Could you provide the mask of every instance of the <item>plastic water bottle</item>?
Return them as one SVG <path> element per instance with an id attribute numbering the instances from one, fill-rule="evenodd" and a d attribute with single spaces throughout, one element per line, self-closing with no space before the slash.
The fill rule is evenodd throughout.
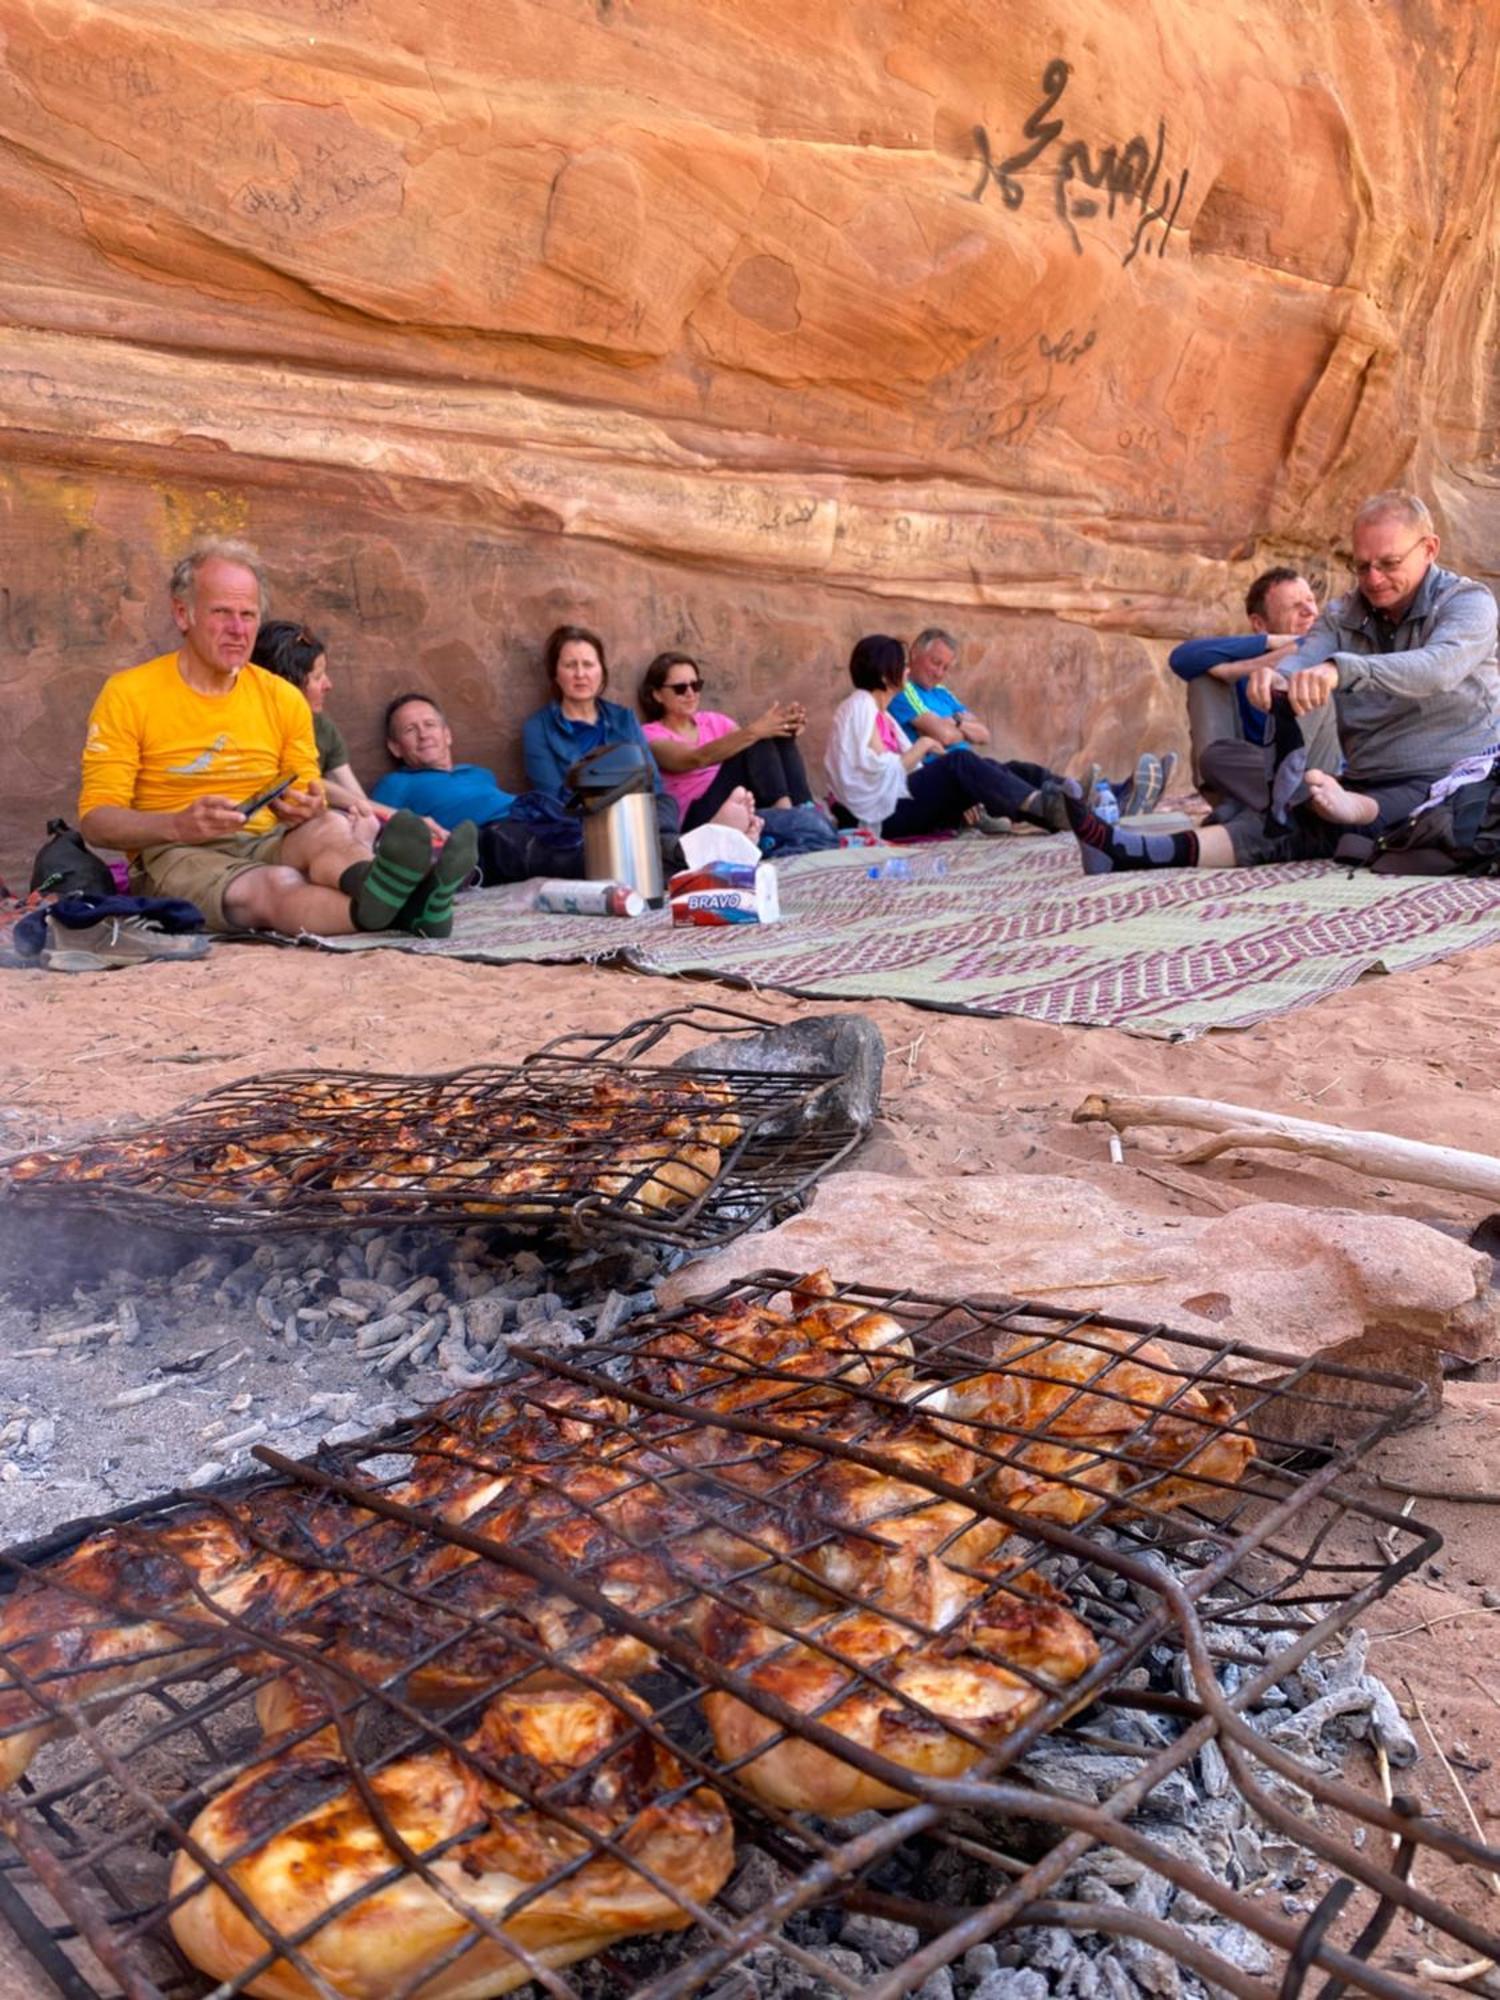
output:
<path id="1" fill-rule="evenodd" d="M 1102 822 L 1108 825 L 1116 824 L 1121 816 L 1118 797 L 1107 781 L 1101 777 L 1092 788 L 1088 798 L 1089 810 Z"/>
<path id="2" fill-rule="evenodd" d="M 946 878 L 950 871 L 950 863 L 947 855 L 940 851 L 919 854 L 908 864 L 912 879 L 927 882 Z"/>
<path id="3" fill-rule="evenodd" d="M 905 856 L 897 856 L 883 863 L 872 864 L 865 872 L 868 879 L 879 884 L 888 885 L 908 883 L 912 878 L 911 862 Z"/>

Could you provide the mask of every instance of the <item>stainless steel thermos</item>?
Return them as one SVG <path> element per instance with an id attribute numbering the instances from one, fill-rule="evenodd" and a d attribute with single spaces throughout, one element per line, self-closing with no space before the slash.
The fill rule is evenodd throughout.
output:
<path id="1" fill-rule="evenodd" d="M 662 907 L 665 891 L 655 793 L 655 773 L 648 754 L 629 742 L 601 746 L 581 759 L 568 772 L 569 804 L 582 818 L 584 873 L 589 880 L 622 883 L 637 891 L 652 908 Z"/>

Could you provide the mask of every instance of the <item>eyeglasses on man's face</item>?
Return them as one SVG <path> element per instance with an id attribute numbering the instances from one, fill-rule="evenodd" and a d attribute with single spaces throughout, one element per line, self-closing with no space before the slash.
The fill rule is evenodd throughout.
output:
<path id="1" fill-rule="evenodd" d="M 701 691 L 704 684 L 701 678 L 696 678 L 675 682 L 668 682 L 663 684 L 663 691 L 681 695 L 690 692 L 696 693 Z"/>
<path id="2" fill-rule="evenodd" d="M 1425 535 L 1418 537 L 1402 554 L 1350 562 L 1351 573 L 1357 577 L 1370 573 L 1388 577 L 1395 575 L 1418 547 L 1428 539 Z"/>

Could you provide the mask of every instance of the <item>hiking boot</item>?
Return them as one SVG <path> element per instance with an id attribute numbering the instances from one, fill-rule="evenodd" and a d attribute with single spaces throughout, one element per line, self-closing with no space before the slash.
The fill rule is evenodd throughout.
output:
<path id="1" fill-rule="evenodd" d="M 1080 789 L 1073 780 L 1048 780 L 1032 796 L 1034 803 L 1030 806 L 1033 816 L 1050 832 L 1068 832 L 1067 798 L 1081 796 Z"/>
<path id="2" fill-rule="evenodd" d="M 1174 775 L 1179 761 L 1176 753 L 1168 752 L 1160 757 L 1147 753 L 1138 758 L 1130 789 L 1121 806 L 1122 817 L 1153 813 Z"/>
<path id="3" fill-rule="evenodd" d="M 46 969 L 64 972 L 90 972 L 149 962 L 178 962 L 199 960 L 208 954 L 211 940 L 202 932 L 167 933 L 142 915 L 108 916 L 89 926 L 73 928 L 59 924 L 54 916 L 47 920 L 47 941 L 40 955 L 40 964 Z"/>

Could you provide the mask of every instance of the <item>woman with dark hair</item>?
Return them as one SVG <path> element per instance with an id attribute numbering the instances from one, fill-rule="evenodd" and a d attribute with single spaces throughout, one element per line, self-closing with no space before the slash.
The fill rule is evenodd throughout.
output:
<path id="1" fill-rule="evenodd" d="M 604 644 L 598 633 L 578 625 L 563 625 L 551 632 L 543 654 L 554 699 L 527 719 L 523 727 L 523 752 L 527 779 L 533 790 L 560 801 L 567 795 L 567 771 L 588 752 L 603 745 L 630 744 L 638 746 L 652 774 L 657 796 L 657 816 L 668 866 L 681 866 L 680 854 L 672 858 L 680 828 L 676 804 L 664 788 L 661 773 L 636 716 L 628 708 L 602 698 L 609 679 Z M 711 817 L 759 839 L 761 824 L 749 792 L 738 787 Z"/>
<path id="2" fill-rule="evenodd" d="M 522 730 L 526 776 L 533 789 L 560 798 L 566 793 L 566 772 L 586 753 L 605 744 L 632 743 L 641 749 L 652 769 L 658 794 L 664 788 L 638 720 L 628 707 L 603 699 L 608 673 L 604 642 L 598 634 L 578 624 L 557 627 L 547 639 L 544 658 L 552 693 L 551 702 L 528 718 Z"/>
<path id="3" fill-rule="evenodd" d="M 812 807 L 812 795 L 797 740 L 807 720 L 802 704 L 774 701 L 752 724 L 740 726 L 728 714 L 700 708 L 703 672 L 694 657 L 684 652 L 662 652 L 650 663 L 637 695 L 645 733 L 687 830 L 708 821 L 739 787 L 748 788 L 761 811 Z"/>
<path id="4" fill-rule="evenodd" d="M 323 786 L 329 805 L 352 815 L 356 832 L 371 840 L 376 829 L 392 816 L 392 809 L 378 805 L 368 797 L 351 767 L 347 747 L 338 727 L 325 712 L 325 701 L 334 684 L 328 671 L 325 643 L 305 626 L 289 621 L 271 620 L 259 626 L 250 660 L 300 689 L 313 713 L 313 732 Z"/>
<path id="5" fill-rule="evenodd" d="M 985 830 L 1002 830 L 989 823 L 1020 817 L 1057 831 L 1067 826 L 1062 804 L 1064 780 L 1036 765 L 996 762 L 962 746 L 943 751 L 924 737 L 911 742 L 887 711 L 905 676 L 906 654 L 902 641 L 885 635 L 869 635 L 855 644 L 848 669 L 855 688 L 834 713 L 825 761 L 834 796 L 852 822 L 874 829 L 887 838 L 900 838 L 957 828 L 975 816 Z"/>

